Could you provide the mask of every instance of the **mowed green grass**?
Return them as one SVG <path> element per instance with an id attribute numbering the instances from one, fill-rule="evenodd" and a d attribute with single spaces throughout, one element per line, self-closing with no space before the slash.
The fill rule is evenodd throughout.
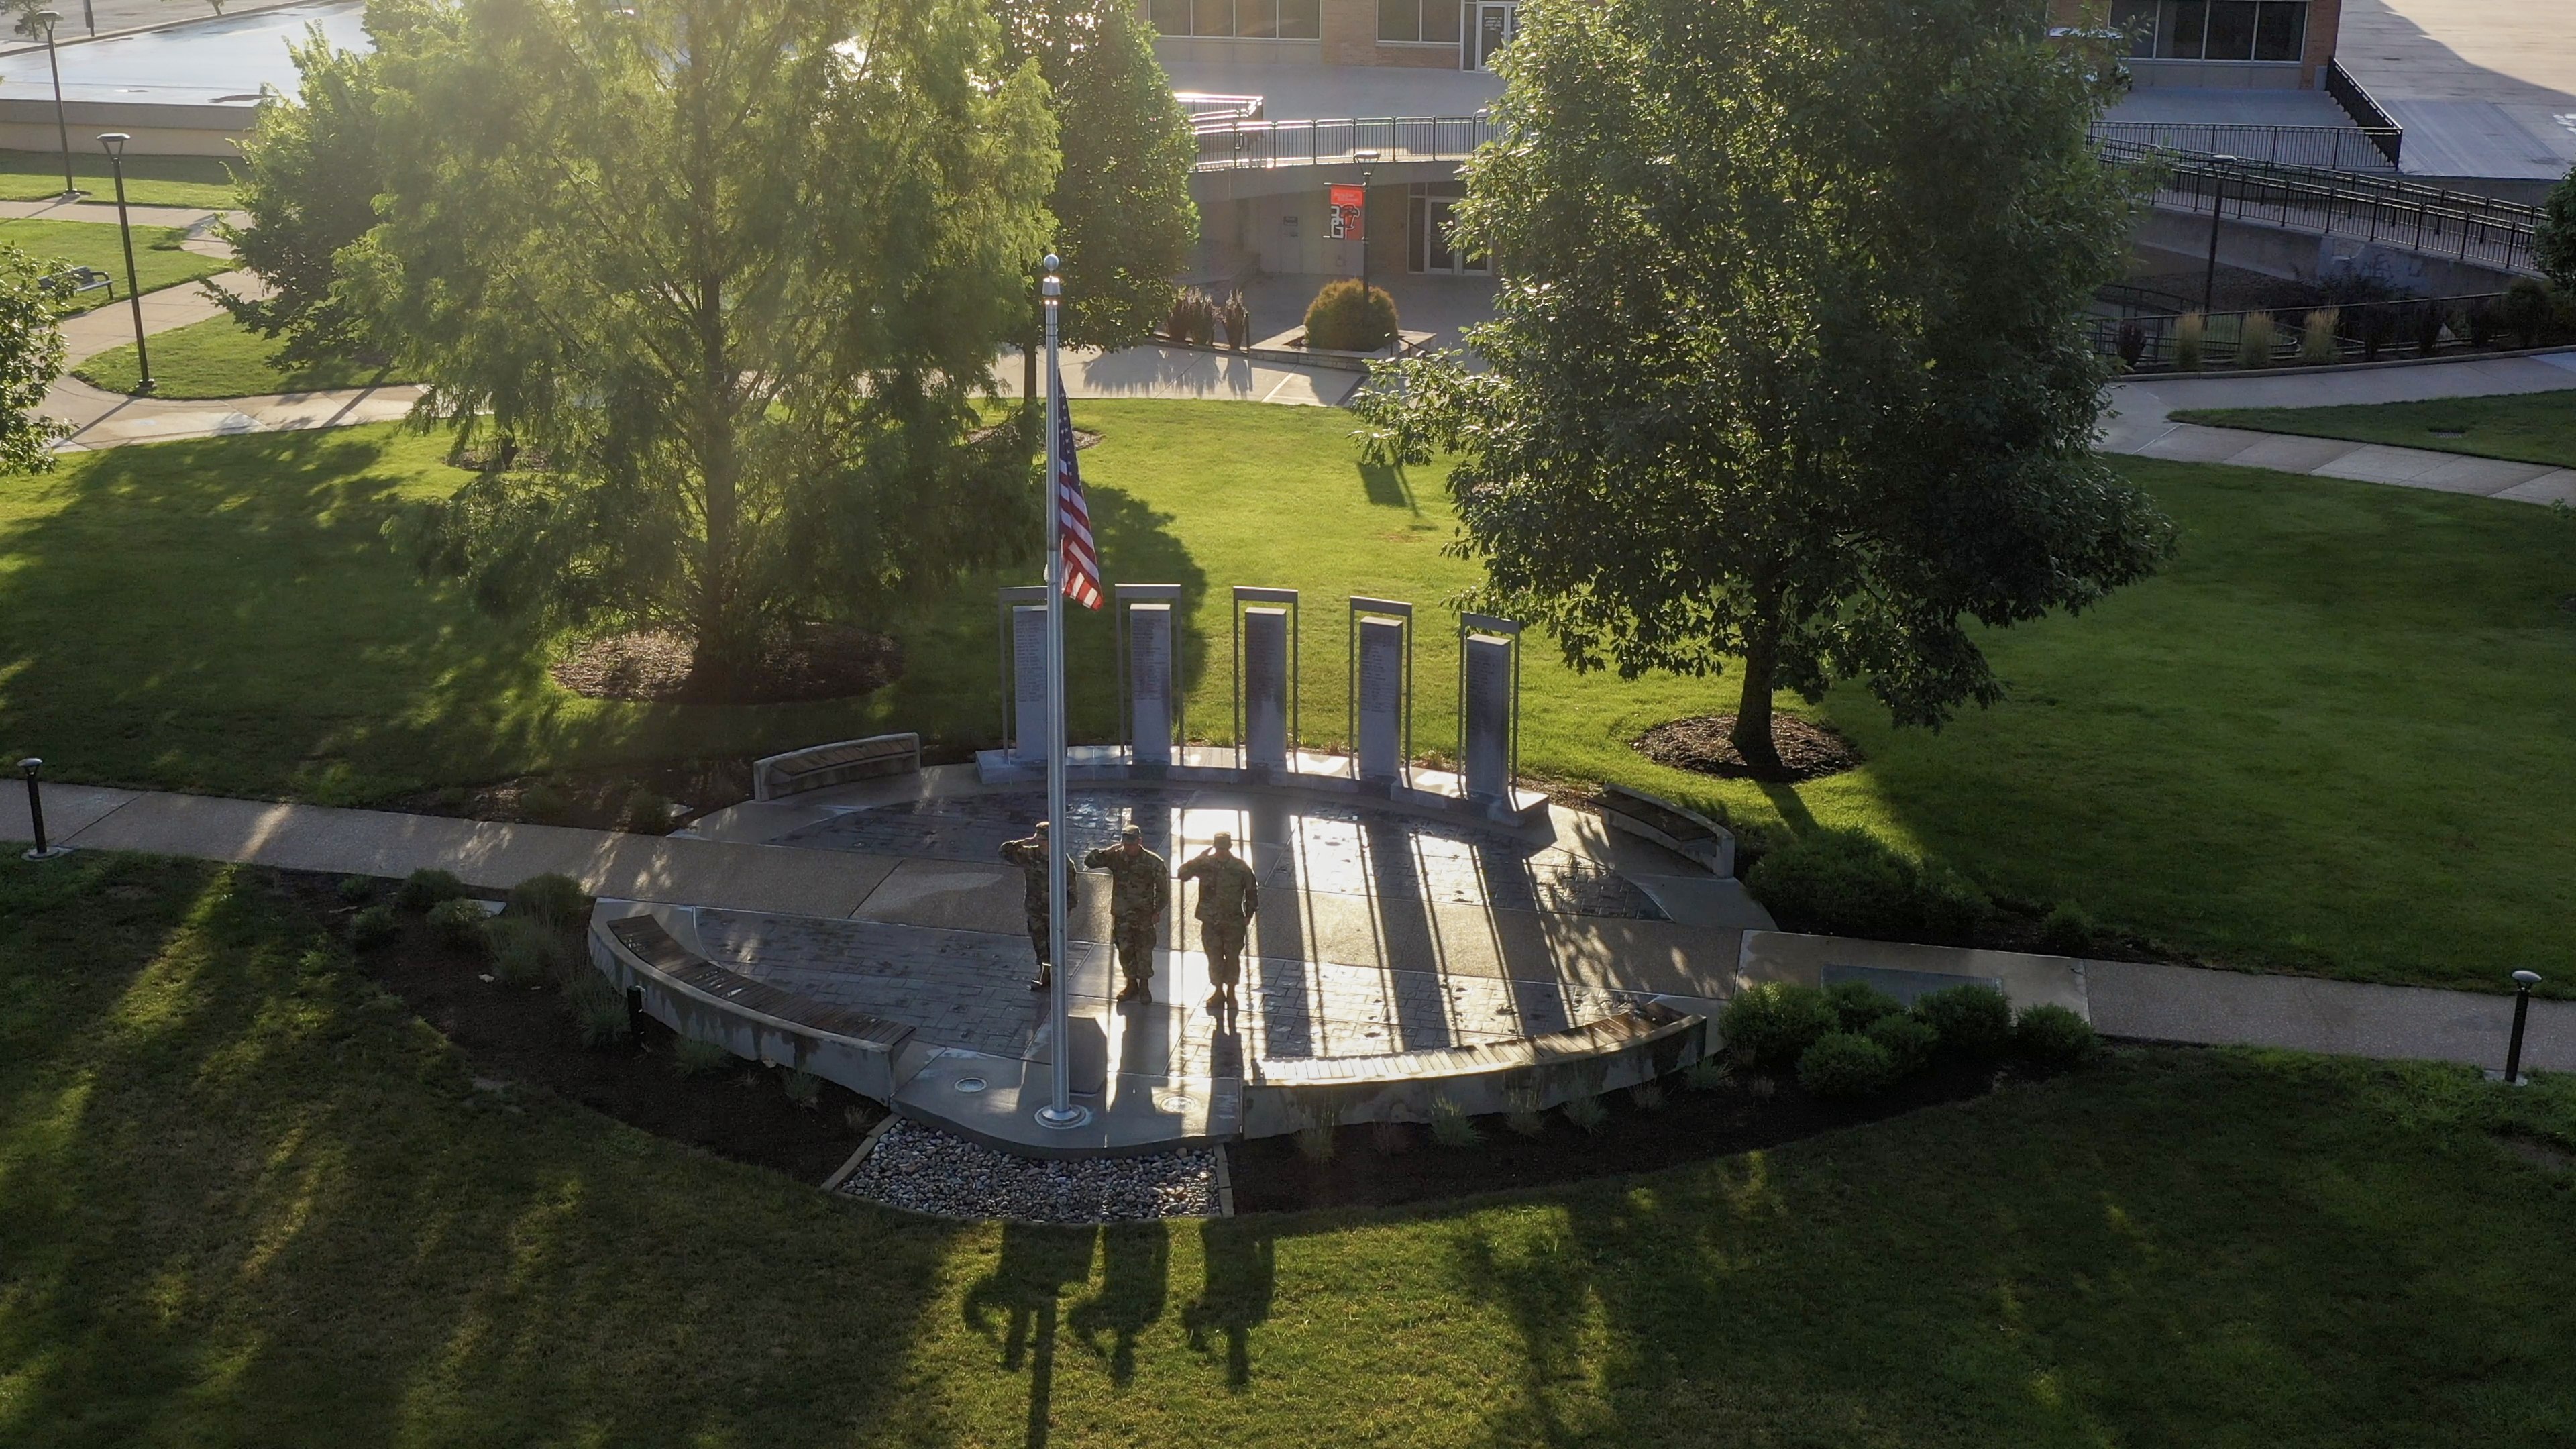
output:
<path id="1" fill-rule="evenodd" d="M 2012 700 L 1933 732 L 1895 729 L 1861 686 L 1840 688 L 1813 712 L 1855 737 L 1871 758 L 1861 771 L 1792 788 L 1717 781 L 1648 764 L 1627 743 L 1656 722 L 1733 707 L 1732 681 L 1571 675 L 1541 638 L 1526 663 L 1523 764 L 1541 776 L 1627 782 L 1720 810 L 1752 833 L 1853 825 L 1956 865 L 1991 890 L 2033 904 L 2061 902 L 2205 959 L 2374 980 L 2493 986 L 2515 965 L 2576 976 L 2562 900 L 2576 829 L 2558 783 L 2576 778 L 2576 611 L 2576 531 L 2543 509 L 2323 479 L 2140 461 L 2125 464 L 2182 523 L 2182 552 L 2161 575 L 2087 614 L 1987 636 Z M 0 481 L 0 610 L 16 624 L 0 657 L 0 750 L 44 755 L 59 778 L 358 804 L 432 785 L 621 761 L 777 750 L 884 728 L 917 729 L 949 751 L 991 743 L 1001 729 L 992 576 L 974 578 L 889 625 L 906 641 L 907 676 L 867 701 L 761 709 L 631 705 L 575 698 L 550 682 L 542 634 L 477 616 L 452 589 L 423 585 L 382 534 L 395 508 L 456 487 L 441 441 L 375 428 L 124 448 L 66 459 L 57 473 Z M 1407 598 L 1421 605 L 1417 745 L 1454 749 L 1455 615 L 1443 602 L 1476 581 L 1477 566 L 1442 552 L 1454 529 L 1437 467 L 1400 474 L 1358 466 L 1339 412 L 1247 405 L 1139 402 L 1078 404 L 1078 420 L 1104 437 L 1083 459 L 1110 579 L 1182 584 L 1189 730 L 1220 739 L 1230 732 L 1229 584 L 1304 589 L 1302 722 L 1309 741 L 1330 745 L 1343 733 L 1346 595 Z M 1074 612 L 1070 695 L 1076 739 L 1114 737 L 1110 620 Z"/>
<path id="2" fill-rule="evenodd" d="M 124 163 L 126 198 L 131 205 L 185 206 L 213 209 L 233 206 L 236 195 L 225 163 L 220 157 L 156 156 L 129 156 Z M 42 200 L 59 196 L 64 186 L 60 152 L 0 151 L 0 200 Z M 92 138 L 77 137 L 72 155 L 74 180 L 92 201 L 112 203 L 116 197 L 112 170 Z"/>
<path id="3" fill-rule="evenodd" d="M 2499 1445 L 2576 1439 L 2576 1330 L 2562 1288 L 2576 1277 L 2576 1180 L 2517 1153 L 2576 1146 L 2576 1092 L 2566 1078 L 2508 1091 L 2467 1070 L 2223 1052 L 2135 1049 L 2084 1073 L 1805 1142 L 1646 1176 L 1451 1206 L 1064 1230 L 906 1217 L 682 1149 L 541 1093 L 476 1090 L 473 1066 L 350 965 L 328 930 L 253 871 L 91 852 L 45 866 L 0 862 L 0 1441 L 14 1446 L 769 1445 L 1694 1446 Z"/>
<path id="4" fill-rule="evenodd" d="M 2533 393 L 2466 397 L 2417 402 L 2309 407 L 2193 409 L 2173 413 L 2178 420 L 2221 426 L 2367 442 L 2576 468 L 2576 389 Z"/>
<path id="5" fill-rule="evenodd" d="M 43 264 L 87 265 L 108 273 L 114 279 L 117 301 L 123 301 L 128 291 L 124 249 L 117 225 L 43 219 L 0 219 L 0 242 L 15 245 Z M 133 226 L 135 275 L 146 293 L 234 268 L 233 262 L 181 249 L 182 228 Z M 80 294 L 65 310 L 75 313 L 110 304 L 105 289 Z"/>
<path id="6" fill-rule="evenodd" d="M 148 337 L 156 397 L 182 399 L 226 398 L 363 386 L 386 381 L 386 368 L 336 359 L 282 369 L 269 360 L 283 344 L 244 328 L 227 313 Z M 94 356 L 74 369 L 75 376 L 109 391 L 133 393 L 140 379 L 138 352 L 129 344 Z"/>

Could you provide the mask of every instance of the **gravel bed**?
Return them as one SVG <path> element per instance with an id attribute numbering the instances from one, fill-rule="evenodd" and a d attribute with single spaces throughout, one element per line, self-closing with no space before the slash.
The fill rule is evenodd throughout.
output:
<path id="1" fill-rule="evenodd" d="M 1145 1156 L 1060 1160 L 1030 1159 L 1011 1155 L 902 1119 L 886 1131 L 861 1167 L 844 1183 L 841 1191 L 896 1207 L 950 1217 L 1075 1224 L 1211 1216 L 1217 1212 L 1216 1161 L 1211 1151 L 1184 1151 Z"/>

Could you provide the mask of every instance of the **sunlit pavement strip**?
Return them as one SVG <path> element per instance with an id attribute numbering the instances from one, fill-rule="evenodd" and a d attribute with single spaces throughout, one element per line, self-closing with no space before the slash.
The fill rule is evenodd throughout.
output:
<path id="1" fill-rule="evenodd" d="M 1214 1216 L 1219 1211 L 1214 1151 L 1186 1151 L 1139 1156 L 1054 1160 L 1015 1157 L 904 1119 L 888 1128 L 862 1165 L 841 1186 L 843 1192 L 891 1206 L 950 1217 L 1072 1224 Z"/>

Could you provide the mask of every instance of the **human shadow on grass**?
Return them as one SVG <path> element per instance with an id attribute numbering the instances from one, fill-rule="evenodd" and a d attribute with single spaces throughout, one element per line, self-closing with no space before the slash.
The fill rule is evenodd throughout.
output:
<path id="1" fill-rule="evenodd" d="M 0 964 L 37 990 L 0 1004 L 11 1061 L 0 1072 L 0 1120 L 51 1125 L 0 1137 L 8 1193 L 11 1395 L 0 1411 L 6 1442 L 813 1442 L 908 1413 L 892 1364 L 911 1351 L 958 1228 L 821 1199 L 807 1183 L 655 1144 L 570 1102 L 472 1083 L 468 1065 L 341 957 L 309 908 L 266 871 L 94 852 L 40 866 L 0 863 Z"/>
<path id="2" fill-rule="evenodd" d="M 1027 1369 L 1030 1379 L 1024 1442 L 1031 1449 L 1041 1449 L 1049 1439 L 1060 1307 L 1068 1288 L 1088 1281 L 1094 1238 L 1090 1230 L 1010 1222 L 1002 1228 L 1000 1254 L 990 1274 L 967 1289 L 962 1307 L 968 1325 L 998 1346 L 1001 1368 L 1014 1373 Z"/>

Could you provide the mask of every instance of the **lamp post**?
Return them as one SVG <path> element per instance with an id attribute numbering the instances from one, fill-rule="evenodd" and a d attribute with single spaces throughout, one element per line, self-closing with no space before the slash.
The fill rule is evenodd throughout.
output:
<path id="1" fill-rule="evenodd" d="M 2227 154 L 2217 154 L 2209 158 L 2213 184 L 2212 213 L 2201 312 L 2206 318 L 2212 310 L 2215 270 L 2218 254 L 2227 169 L 2236 164 L 2237 158 Z"/>
<path id="2" fill-rule="evenodd" d="M 25 780 L 33 844 L 21 857 L 29 861 L 38 861 L 52 859 L 70 853 L 70 847 L 54 845 L 49 841 L 42 809 L 38 775 L 44 762 L 40 758 L 30 757 L 17 762 Z"/>
<path id="3" fill-rule="evenodd" d="M 2506 1085 L 2521 1085 L 2520 1066 L 2531 991 L 2542 979 L 2537 973 L 2529 970 L 2516 970 L 2511 977 L 2518 986 L 2504 1077 Z"/>
<path id="4" fill-rule="evenodd" d="M 1354 157 L 1361 165 L 1361 279 L 1363 286 L 1362 298 L 1364 311 L 1368 308 L 1370 293 L 1369 230 L 1366 210 L 1369 186 L 1374 166 L 1381 158 L 1383 152 L 1370 148 L 1354 150 Z"/>
<path id="5" fill-rule="evenodd" d="M 123 250 L 128 274 L 129 290 L 138 356 L 138 393 L 150 393 L 155 385 L 149 367 L 144 325 L 140 305 L 140 292 L 133 252 L 121 163 L 124 148 L 131 138 L 127 133 L 105 133 L 98 137 L 112 164 Z"/>
<path id="6" fill-rule="evenodd" d="M 61 199 L 72 200 L 82 195 L 75 183 L 68 137 L 67 120 L 55 40 L 56 28 L 61 18 L 57 11 L 43 10 L 28 16 L 29 23 L 40 29 L 47 47 L 58 125 L 58 138 L 63 162 L 65 185 Z"/>

